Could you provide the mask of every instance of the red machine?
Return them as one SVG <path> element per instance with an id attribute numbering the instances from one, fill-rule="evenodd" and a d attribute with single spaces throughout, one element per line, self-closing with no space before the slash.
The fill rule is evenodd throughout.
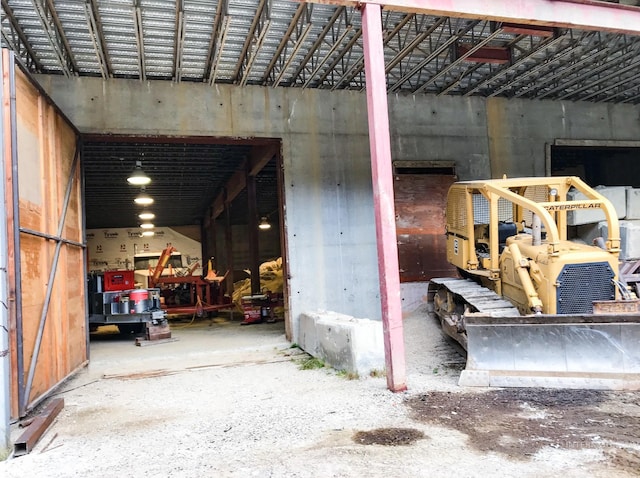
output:
<path id="1" fill-rule="evenodd" d="M 104 291 L 107 292 L 127 290 L 134 288 L 134 271 L 130 270 L 113 270 L 104 272 Z"/>
<path id="2" fill-rule="evenodd" d="M 231 302 L 230 298 L 225 297 L 222 284 L 228 273 L 218 276 L 209 266 L 209 273 L 206 278 L 190 275 L 176 276 L 172 275 L 162 276 L 163 271 L 171 254 L 175 250 L 172 246 L 163 250 L 157 265 L 149 277 L 149 287 L 159 287 L 164 300 L 163 308 L 170 314 L 195 314 L 200 315 L 229 307 Z"/>

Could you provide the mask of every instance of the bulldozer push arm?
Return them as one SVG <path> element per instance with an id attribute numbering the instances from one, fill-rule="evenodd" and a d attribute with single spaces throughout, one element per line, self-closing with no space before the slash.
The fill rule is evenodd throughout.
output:
<path id="1" fill-rule="evenodd" d="M 577 177 L 539 177 L 457 182 L 449 190 L 446 214 L 447 259 L 460 270 L 461 278 L 431 279 L 429 286 L 429 302 L 434 315 L 440 320 L 443 330 L 467 350 L 467 365 L 460 378 L 460 385 L 616 389 L 640 389 L 640 304 L 619 282 L 618 258 L 620 243 L 618 219 L 614 208 L 608 200 Z M 608 237 L 602 241 L 602 247 L 568 241 L 568 215 L 585 209 L 600 210 L 607 223 Z"/>

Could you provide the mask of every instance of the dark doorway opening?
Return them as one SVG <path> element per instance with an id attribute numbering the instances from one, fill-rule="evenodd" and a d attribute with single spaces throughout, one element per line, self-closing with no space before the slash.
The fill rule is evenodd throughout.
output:
<path id="1" fill-rule="evenodd" d="M 640 187 L 640 147 L 611 147 L 589 146 L 555 146 L 551 147 L 551 176 L 557 176 L 574 175 L 579 177 L 592 186 L 602 185 L 607 186 L 627 186 Z"/>

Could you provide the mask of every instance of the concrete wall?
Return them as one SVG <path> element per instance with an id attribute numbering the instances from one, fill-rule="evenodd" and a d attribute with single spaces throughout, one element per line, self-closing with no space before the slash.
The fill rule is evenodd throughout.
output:
<path id="1" fill-rule="evenodd" d="M 331 310 L 359 317 L 380 318 L 379 290 L 367 128 L 366 105 L 362 93 L 340 92 L 333 94 L 318 90 L 299 90 L 254 87 L 240 88 L 222 85 L 214 87 L 198 84 L 117 80 L 104 82 L 98 79 L 80 78 L 70 80 L 41 75 L 38 79 L 54 100 L 82 133 L 92 133 L 242 137 L 277 137 L 282 138 L 286 211 L 284 215 L 287 234 L 291 317 L 295 320 L 302 311 Z"/>
<path id="2" fill-rule="evenodd" d="M 511 177 L 526 176 L 542 176 L 546 175 L 545 146 L 557 139 L 626 141 L 640 139 L 640 107 L 631 105 L 596 104 L 585 102 L 573 102 L 510 100 L 499 98 L 489 98 L 487 102 L 487 118 L 492 177 L 498 178 L 505 174 Z"/>
<path id="3" fill-rule="evenodd" d="M 365 95 L 355 92 L 232 86 L 126 80 L 109 80 L 41 76 L 37 79 L 81 132 L 169 135 L 192 135 L 242 137 L 280 137 L 283 145 L 286 209 L 285 214 L 290 280 L 290 313 L 294 320 L 304 311 L 330 310 L 357 317 L 380 319 L 380 310 Z M 393 95 L 389 97 L 392 153 L 393 160 L 455 160 L 460 179 L 545 174 L 545 147 L 556 139 L 640 140 L 640 108 L 632 105 L 601 105 L 565 102 Z"/>

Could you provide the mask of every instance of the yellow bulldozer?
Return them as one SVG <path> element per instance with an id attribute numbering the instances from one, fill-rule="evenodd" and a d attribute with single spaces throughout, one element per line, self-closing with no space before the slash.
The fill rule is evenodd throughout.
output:
<path id="1" fill-rule="evenodd" d="M 447 260 L 458 269 L 460 277 L 431 279 L 428 297 L 431 312 L 439 319 L 444 332 L 466 349 L 467 363 L 458 383 L 464 386 L 534 387 L 640 390 L 640 302 L 619 278 L 620 235 L 617 213 L 608 200 L 577 177 L 536 177 L 457 182 L 449 189 L 446 212 Z M 585 209 L 599 209 L 607 225 L 608 237 L 595 239 L 593 244 L 568 239 L 568 215 L 583 213 Z"/>

